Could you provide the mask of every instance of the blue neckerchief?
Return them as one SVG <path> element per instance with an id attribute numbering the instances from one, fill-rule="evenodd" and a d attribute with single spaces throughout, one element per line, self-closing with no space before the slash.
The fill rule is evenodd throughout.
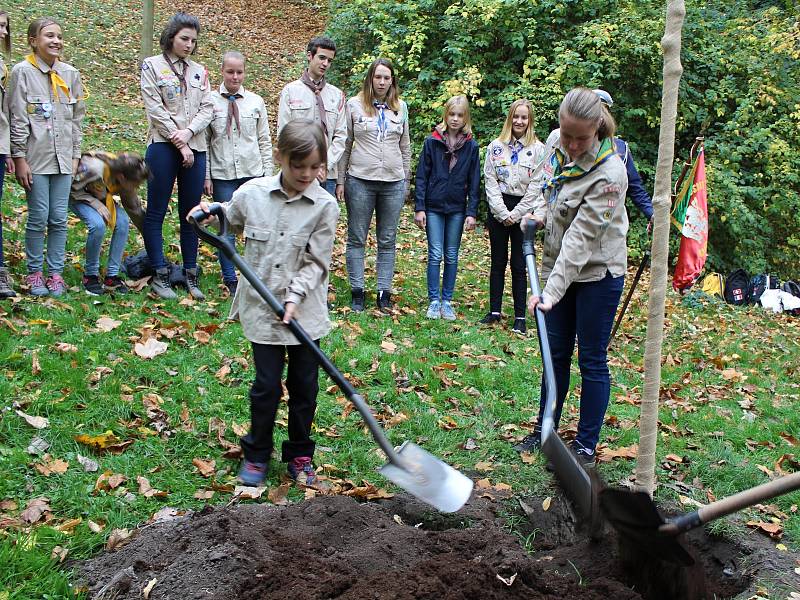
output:
<path id="1" fill-rule="evenodd" d="M 384 141 L 386 133 L 387 127 L 387 120 L 385 114 L 385 110 L 387 107 L 386 103 L 381 103 L 377 101 L 373 101 L 373 106 L 377 109 L 378 113 L 377 126 L 377 138 L 379 142 Z"/>
<path id="2" fill-rule="evenodd" d="M 511 152 L 511 164 L 514 165 L 518 164 L 519 158 L 519 153 L 524 147 L 520 140 L 513 140 L 509 145 Z"/>

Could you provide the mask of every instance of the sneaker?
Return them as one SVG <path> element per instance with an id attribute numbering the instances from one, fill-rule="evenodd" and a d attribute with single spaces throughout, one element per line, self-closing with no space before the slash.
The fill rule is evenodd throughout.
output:
<path id="1" fill-rule="evenodd" d="M 501 316 L 499 312 L 488 312 L 480 321 L 481 324 L 493 324 L 498 322 L 501 320 Z"/>
<path id="2" fill-rule="evenodd" d="M 452 321 L 456 320 L 456 315 L 452 306 L 449 301 L 442 301 L 441 306 L 441 317 L 445 320 Z"/>
<path id="3" fill-rule="evenodd" d="M 351 291 L 351 310 L 354 312 L 363 312 L 365 309 L 365 294 L 363 289 L 359 288 L 353 288 Z"/>
<path id="4" fill-rule="evenodd" d="M 526 326 L 526 320 L 523 316 L 523 318 L 515 318 L 513 323 L 512 332 L 520 334 L 526 334 L 527 329 Z"/>
<path id="5" fill-rule="evenodd" d="M 66 291 L 67 287 L 65 282 L 60 274 L 54 274 L 47 278 L 46 282 L 46 286 L 49 291 L 50 295 L 57 297 L 63 296 Z"/>
<path id="6" fill-rule="evenodd" d="M 596 465 L 596 452 L 585 447 L 577 441 L 573 441 L 570 447 L 571 449 L 578 459 L 578 461 L 585 469 L 594 468 Z"/>
<path id="7" fill-rule="evenodd" d="M 393 308 L 391 300 L 391 295 L 389 291 L 384 290 L 382 291 L 378 291 L 376 299 L 377 309 L 389 311 Z"/>
<path id="8" fill-rule="evenodd" d="M 29 288 L 29 294 L 36 296 L 46 296 L 50 293 L 48 288 L 46 285 L 45 280 L 41 271 L 33 273 L 26 276 L 26 283 Z"/>
<path id="9" fill-rule="evenodd" d="M 441 303 L 437 300 L 431 301 L 427 310 L 426 317 L 429 319 L 439 319 L 441 316 Z"/>
<path id="10" fill-rule="evenodd" d="M 175 299 L 177 296 L 171 286 L 169 277 L 170 271 L 169 267 L 165 267 L 157 270 L 153 276 L 150 284 L 153 291 L 162 299 Z"/>
<path id="11" fill-rule="evenodd" d="M 235 280 L 227 280 L 223 282 L 227 289 L 229 293 L 230 297 L 235 296 L 238 286 L 238 280 L 234 279 Z"/>
<path id="12" fill-rule="evenodd" d="M 257 487 L 263 484 L 266 479 L 267 473 L 268 463 L 256 463 L 243 458 L 238 477 L 246 486 Z"/>
<path id="13" fill-rule="evenodd" d="M 185 269 L 186 285 L 191 296 L 197 300 L 205 300 L 205 296 L 200 289 L 198 280 L 197 269 L 193 268 L 194 269 Z"/>
<path id="14" fill-rule="evenodd" d="M 526 435 L 521 442 L 513 446 L 513 449 L 520 453 L 527 452 L 532 452 L 541 448 L 541 432 L 535 429 L 533 433 Z"/>
<path id="15" fill-rule="evenodd" d="M 5 267 L 0 267 L 0 298 L 6 298 L 15 297 L 16 295 L 12 287 L 12 281 Z"/>
<path id="16" fill-rule="evenodd" d="M 302 485 L 312 486 L 318 482 L 317 476 L 312 465 L 312 461 L 310 457 L 304 456 L 292 459 L 287 466 L 288 473 L 293 480 Z"/>
<path id="17" fill-rule="evenodd" d="M 130 290 L 122 279 L 117 274 L 112 276 L 108 276 L 104 279 L 104 283 L 103 283 L 105 290 L 115 294 L 127 294 Z"/>
<path id="18" fill-rule="evenodd" d="M 104 294 L 104 290 L 102 285 L 99 279 L 98 275 L 87 275 L 89 276 L 84 276 L 82 280 L 84 289 L 87 294 L 93 296 L 100 296 Z"/>

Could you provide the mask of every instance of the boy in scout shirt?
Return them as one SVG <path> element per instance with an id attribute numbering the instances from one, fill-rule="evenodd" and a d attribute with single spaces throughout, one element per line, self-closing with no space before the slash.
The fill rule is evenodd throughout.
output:
<path id="1" fill-rule="evenodd" d="M 151 289 L 160 297 L 166 299 L 177 298 L 169 282 L 169 267 L 163 251 L 163 223 L 176 178 L 178 183 L 178 207 L 180 227 L 180 245 L 188 290 L 195 299 L 202 300 L 204 296 L 198 285 L 197 262 L 198 238 L 193 228 L 185 219 L 189 209 L 201 200 L 206 171 L 206 128 L 212 120 L 213 114 L 207 69 L 189 58 L 196 50 L 200 24 L 195 16 L 177 12 L 168 22 L 161 35 L 160 42 L 162 53 L 143 60 L 141 76 L 141 91 L 148 122 L 148 134 L 145 160 L 153 175 L 148 182 L 147 193 L 148 202 L 143 227 L 143 238 L 149 259 L 156 273 L 151 282 Z"/>
<path id="2" fill-rule="evenodd" d="M 318 178 L 321 184 L 331 195 L 335 194 L 337 175 L 337 164 L 343 153 L 347 132 L 345 108 L 345 96 L 341 90 L 325 81 L 325 75 L 335 58 L 336 48 L 334 41 L 326 37 L 314 37 L 309 42 L 307 49 L 308 68 L 304 72 L 300 79 L 286 85 L 280 95 L 277 128 L 278 136 L 286 123 L 299 118 L 310 119 L 321 126 L 325 134 L 328 145 L 327 163 L 320 171 Z"/>
<path id="3" fill-rule="evenodd" d="M 219 202 L 228 203 L 235 191 L 244 183 L 255 177 L 269 176 L 273 175 L 272 149 L 266 105 L 261 97 L 245 89 L 242 85 L 245 77 L 245 58 L 240 52 L 231 51 L 225 53 L 222 63 L 223 84 L 210 95 L 213 108 L 213 121 L 206 131 L 208 152 L 204 192 Z M 234 265 L 222 252 L 218 252 L 224 284 L 228 289 L 232 298 L 235 294 L 238 282 Z"/>
<path id="4" fill-rule="evenodd" d="M 85 110 L 80 73 L 73 67 L 59 60 L 63 47 L 62 27 L 51 18 L 39 18 L 30 23 L 27 34 L 32 53 L 12 69 L 10 80 L 10 144 L 17 179 L 26 191 L 28 210 L 25 238 L 29 293 L 35 296 L 62 296 L 67 289 L 62 277 L 65 255 L 68 202 L 71 180 L 79 159 L 82 136 L 81 125 Z M 43 270 L 45 238 L 47 238 L 47 254 L 48 278 L 44 277 Z"/>

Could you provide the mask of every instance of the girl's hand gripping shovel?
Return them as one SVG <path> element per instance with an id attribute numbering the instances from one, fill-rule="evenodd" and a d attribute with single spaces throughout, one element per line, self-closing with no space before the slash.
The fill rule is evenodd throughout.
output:
<path id="1" fill-rule="evenodd" d="M 419 499 L 444 512 L 454 512 L 461 508 L 470 497 L 474 483 L 461 473 L 413 443 L 406 441 L 397 450 L 392 446 L 364 400 L 329 359 L 313 341 L 296 320 L 292 319 L 288 326 L 299 342 L 314 353 L 321 366 L 358 410 L 375 440 L 386 455 L 389 462 L 380 468 L 380 472 L 387 478 Z M 208 208 L 208 214 L 201 210 L 196 211 L 188 217 L 200 238 L 222 251 L 236 266 L 254 289 L 267 303 L 279 318 L 283 318 L 284 308 L 252 269 L 236 251 L 234 244 L 227 239 L 228 227 L 222 206 L 218 203 L 211 203 Z M 200 223 L 210 215 L 218 217 L 220 225 L 220 234 L 214 234 Z"/>
<path id="2" fill-rule="evenodd" d="M 596 505 L 597 496 L 593 489 L 593 481 L 573 453 L 555 432 L 554 416 L 556 401 L 556 383 L 546 326 L 544 313 L 537 309 L 535 316 L 547 391 L 545 406 L 541 427 L 541 449 L 552 465 L 558 480 L 568 497 L 575 506 L 578 517 L 589 524 L 589 530 L 592 535 L 596 534 L 600 527 L 599 512 Z M 534 243 L 537 226 L 535 221 L 527 221 L 525 228 L 522 247 L 525 258 L 532 296 L 542 296 L 535 259 Z"/>

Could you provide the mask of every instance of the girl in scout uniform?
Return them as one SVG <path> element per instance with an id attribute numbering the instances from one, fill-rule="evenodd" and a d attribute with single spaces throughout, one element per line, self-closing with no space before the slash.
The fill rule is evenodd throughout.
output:
<path id="1" fill-rule="evenodd" d="M 29 25 L 26 37 L 33 52 L 13 67 L 10 78 L 10 142 L 16 177 L 26 191 L 28 210 L 25 238 L 29 293 L 36 296 L 61 296 L 67 289 L 62 277 L 67 233 L 67 210 L 71 180 L 79 159 L 82 136 L 81 124 L 85 111 L 80 73 L 73 67 L 59 60 L 63 47 L 62 27 L 51 18 L 38 18 Z M 43 276 L 43 260 L 46 236 L 48 277 Z"/>
<path id="2" fill-rule="evenodd" d="M 336 193 L 339 200 L 346 200 L 348 223 L 346 262 L 352 297 L 351 309 L 358 312 L 364 310 L 365 296 L 364 268 L 366 243 L 373 212 L 376 216 L 377 240 L 377 308 L 384 310 L 392 308 L 390 296 L 394 271 L 397 231 L 400 214 L 409 185 L 411 154 L 407 105 L 399 98 L 398 85 L 391 62 L 379 57 L 369 67 L 360 93 L 347 101 L 347 135 L 344 152 L 337 168 L 338 180 Z"/>
<path id="3" fill-rule="evenodd" d="M 542 163 L 543 175 L 531 184 L 544 181 L 531 212 L 523 222 L 523 226 L 545 226 L 545 234 L 542 257 L 542 276 L 546 281 L 541 297 L 530 296 L 528 307 L 532 314 L 537 308 L 546 313 L 547 332 L 555 370 L 557 400 L 555 422 L 557 427 L 570 381 L 570 364 L 577 336 L 579 366 L 581 374 L 580 419 L 572 449 L 585 466 L 595 465 L 595 451 L 610 395 L 610 381 L 606 350 L 626 271 L 628 219 L 624 204 L 628 183 L 625 167 L 614 149 L 613 138 L 616 125 L 607 108 L 592 90 L 578 86 L 566 95 L 559 108 L 560 137 Z M 540 431 L 536 430 L 515 448 L 522 452 L 539 446 Z M 543 377 L 540 403 L 539 424 L 542 417 L 547 388 Z"/>
<path id="4" fill-rule="evenodd" d="M 122 256 L 127 242 L 130 221 L 125 210 L 119 210 L 113 195 L 118 194 L 124 199 L 123 206 L 138 205 L 137 188 L 148 177 L 149 169 L 141 157 L 132 153 L 115 154 L 98 151 L 83 154 L 71 186 L 70 207 L 87 226 L 86 255 L 83 280 L 84 290 L 91 295 L 102 295 L 105 290 L 122 294 L 129 290 L 119 275 Z M 106 276 L 102 283 L 99 276 L 100 256 L 106 227 L 112 229 Z"/>
<path id="5" fill-rule="evenodd" d="M 511 268 L 514 315 L 512 331 L 522 334 L 526 333 L 525 298 L 527 288 L 525 263 L 522 251 L 522 233 L 519 227 L 520 220 L 531 208 L 535 199 L 532 194 L 526 195 L 533 173 L 543 158 L 545 146 L 536 136 L 532 103 L 528 100 L 520 99 L 512 103 L 499 137 L 492 142 L 487 149 L 484 171 L 486 198 L 489 209 L 486 223 L 490 241 L 491 257 L 489 284 L 490 308 L 480 323 L 489 324 L 500 321 L 506 267 L 508 262 L 509 240 L 511 248 Z"/>
<path id="6" fill-rule="evenodd" d="M 4 55 L 0 54 L 0 202 L 2 198 L 3 181 L 6 170 L 10 173 L 14 173 L 14 164 L 10 156 L 10 136 L 6 88 L 8 76 L 8 69 L 3 59 Z M 16 295 L 12 287 L 12 283 L 5 264 L 3 249 L 2 215 L 0 211 L 0 298 L 14 297 Z M 0 10 L 0 45 L 4 54 L 9 54 L 11 49 L 10 34 L 10 22 L 8 12 Z"/>
<path id="7" fill-rule="evenodd" d="M 150 287 L 162 298 L 169 299 L 177 297 L 169 282 L 169 267 L 163 251 L 163 223 L 176 178 L 178 183 L 178 207 L 180 227 L 180 244 L 187 286 L 192 296 L 197 299 L 205 299 L 198 285 L 197 268 L 198 237 L 185 218 L 189 209 L 198 203 L 202 195 L 206 170 L 206 128 L 212 120 L 213 114 L 207 69 L 188 58 L 195 53 L 200 26 L 197 17 L 180 12 L 169 20 L 160 37 L 161 54 L 143 60 L 141 76 L 141 91 L 148 120 L 148 144 L 145 159 L 153 175 L 148 182 L 147 193 L 148 202 L 143 227 L 143 236 L 148 256 L 155 271 Z"/>

